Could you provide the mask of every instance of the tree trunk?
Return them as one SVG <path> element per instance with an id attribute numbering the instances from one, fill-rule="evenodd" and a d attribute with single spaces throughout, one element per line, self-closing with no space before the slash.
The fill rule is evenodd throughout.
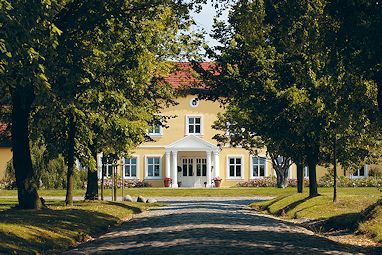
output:
<path id="1" fill-rule="evenodd" d="M 114 164 L 113 165 L 113 177 L 114 181 L 113 190 L 113 195 L 114 201 L 117 201 L 117 184 L 118 186 L 117 181 L 117 169 L 116 160 L 113 160 Z"/>
<path id="2" fill-rule="evenodd" d="M 304 178 L 303 174 L 304 168 L 303 164 L 297 164 L 297 192 L 299 193 L 303 193 Z"/>
<path id="3" fill-rule="evenodd" d="M 288 184 L 287 179 L 288 181 L 287 175 L 286 173 L 288 169 L 275 169 L 276 174 L 277 186 L 279 188 L 286 188 Z"/>
<path id="4" fill-rule="evenodd" d="M 337 200 L 337 166 L 336 149 L 336 137 L 334 137 L 333 148 L 333 175 L 334 179 L 333 186 L 333 202 L 336 202 Z"/>
<path id="5" fill-rule="evenodd" d="M 316 171 L 317 157 L 319 156 L 313 155 L 312 155 L 308 156 L 309 183 L 309 197 L 314 197 L 320 195 L 318 194 L 317 183 Z"/>
<path id="6" fill-rule="evenodd" d="M 75 161 L 74 157 L 75 137 L 75 123 L 73 113 L 71 113 L 69 117 L 69 125 L 68 142 L 67 155 L 68 163 L 67 180 L 67 184 L 66 199 L 65 201 L 66 205 L 72 206 L 73 204 L 73 199 L 74 177 L 74 165 Z"/>
<path id="7" fill-rule="evenodd" d="M 101 175 L 101 201 L 105 200 L 104 199 L 104 184 L 105 170 L 106 172 L 104 161 L 104 157 L 102 157 Z"/>
<path id="8" fill-rule="evenodd" d="M 98 170 L 97 151 L 95 148 L 92 148 L 93 159 L 94 158 L 96 162 L 96 167 L 97 168 L 93 169 L 88 168 L 87 181 L 87 188 L 85 196 L 86 201 L 87 200 L 98 200 Z"/>
<path id="9" fill-rule="evenodd" d="M 377 98 L 379 111 L 382 113 L 382 77 L 381 79 L 376 79 L 378 85 L 378 89 Z M 382 76 L 382 74 L 380 75 L 378 76 Z M 379 80 L 379 82 L 377 81 Z"/>
<path id="10" fill-rule="evenodd" d="M 32 87 L 16 87 L 12 94 L 12 125 L 11 130 L 13 157 L 13 164 L 15 171 L 16 183 L 18 191 L 18 207 L 21 209 L 41 209 L 42 205 L 37 191 L 37 187 L 35 181 L 35 173 L 33 169 L 30 152 L 29 135 L 29 118 L 32 104 L 34 100 L 34 93 Z"/>

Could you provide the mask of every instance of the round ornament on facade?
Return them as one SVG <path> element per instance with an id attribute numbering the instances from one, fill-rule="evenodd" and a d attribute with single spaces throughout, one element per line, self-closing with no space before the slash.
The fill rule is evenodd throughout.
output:
<path id="1" fill-rule="evenodd" d="M 191 98 L 190 105 L 190 106 L 194 108 L 198 106 L 199 104 L 199 100 L 197 98 L 193 98 L 192 100 Z"/>

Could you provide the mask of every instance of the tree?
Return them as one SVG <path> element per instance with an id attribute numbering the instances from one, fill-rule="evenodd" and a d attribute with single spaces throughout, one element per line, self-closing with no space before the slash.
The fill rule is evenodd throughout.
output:
<path id="1" fill-rule="evenodd" d="M 285 188 L 288 184 L 288 170 L 292 163 L 291 157 L 282 157 L 286 151 L 286 149 L 280 148 L 290 142 L 283 138 L 280 140 L 272 140 L 264 136 L 260 136 L 253 132 L 254 128 L 253 127 L 257 125 L 248 109 L 243 110 L 242 108 L 236 107 L 231 103 L 224 113 L 218 115 L 218 119 L 212 128 L 223 131 L 223 133 L 215 135 L 214 139 L 224 144 L 229 143 L 234 147 L 239 146 L 246 149 L 256 156 L 259 153 L 258 149 L 263 148 L 267 150 L 267 154 L 270 156 L 272 164 L 276 174 L 278 188 Z"/>
<path id="2" fill-rule="evenodd" d="M 310 190 L 310 196 L 317 196 L 316 167 L 319 155 L 321 132 L 321 124 L 325 119 L 320 109 L 320 99 L 316 89 L 320 84 L 321 60 L 324 56 L 318 30 L 319 26 L 316 21 L 322 16 L 322 3 L 318 1 L 292 1 L 275 4 L 269 1 L 240 1 L 234 6 L 229 18 L 229 26 L 222 23 L 216 23 L 215 36 L 223 46 L 215 48 L 222 54 L 217 54 L 211 49 L 207 50 L 211 57 L 216 59 L 216 65 L 213 71 L 207 72 L 200 71 L 208 88 L 213 92 L 208 96 L 215 99 L 221 97 L 222 102 L 234 105 L 248 112 L 254 125 L 249 128 L 251 132 L 265 139 L 269 139 L 276 143 L 282 139 L 291 141 L 295 139 L 291 144 L 297 144 L 286 151 L 282 156 L 293 155 L 297 151 L 303 153 L 298 160 L 306 159 L 309 166 Z"/>
<path id="3" fill-rule="evenodd" d="M 34 173 L 31 160 L 29 142 L 29 129 L 30 113 L 32 109 L 39 101 L 40 96 L 45 94 L 50 88 L 50 84 L 45 73 L 45 59 L 54 49 L 57 45 L 57 36 L 62 32 L 55 26 L 53 18 L 56 13 L 61 7 L 61 1 L 20 0 L 10 1 L 2 0 L 0 3 L 0 24 L 1 28 L 0 35 L 0 82 L 2 97 L 8 99 L 0 103 L 7 105 L 11 105 L 11 130 L 13 157 L 18 193 L 19 208 L 24 209 L 37 209 L 41 207 L 41 203 L 37 191 L 37 187 L 34 181 Z"/>
<path id="4" fill-rule="evenodd" d="M 378 87 L 378 103 L 380 111 L 382 111 L 382 39 L 382 33 L 381 29 L 382 23 L 382 3 L 378 0 L 338 0 L 329 2 L 326 9 L 326 13 L 337 23 L 338 28 L 336 42 L 331 46 L 335 46 L 346 64 L 352 67 L 351 73 L 361 76 L 367 80 L 374 80 Z"/>
<path id="5" fill-rule="evenodd" d="M 192 35 L 183 33 L 191 24 L 187 15 L 187 5 L 170 1 L 147 1 L 143 4 L 139 1 L 101 1 L 72 1 L 57 16 L 57 25 L 63 32 L 57 48 L 57 54 L 52 58 L 49 76 L 54 82 L 50 99 L 40 113 L 45 122 L 39 121 L 40 125 L 49 121 L 49 125 L 42 125 L 46 139 L 56 151 L 64 151 L 68 167 L 66 204 L 72 205 L 73 170 L 75 158 L 88 167 L 89 180 L 86 198 L 94 200 L 97 193 L 95 156 L 99 152 L 116 157 L 128 154 L 133 148 L 147 139 L 146 129 L 155 122 L 164 122 L 158 115 L 160 108 L 172 103 L 173 89 L 164 83 L 164 79 L 172 70 L 173 63 L 167 61 L 179 55 L 191 53 L 198 45 Z M 54 111 L 49 107 L 54 105 Z"/>

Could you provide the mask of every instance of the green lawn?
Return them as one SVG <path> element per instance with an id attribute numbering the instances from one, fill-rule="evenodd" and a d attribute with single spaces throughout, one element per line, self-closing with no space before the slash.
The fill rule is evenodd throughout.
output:
<path id="1" fill-rule="evenodd" d="M 223 197 L 230 196 L 277 196 L 281 194 L 291 194 L 296 192 L 296 188 L 287 188 L 283 190 L 276 188 L 213 188 L 209 189 L 203 188 L 179 188 L 175 189 L 167 188 L 130 188 L 128 189 L 124 189 L 124 195 L 128 194 L 132 196 L 136 196 L 141 195 L 148 197 L 163 196 L 204 196 L 208 197 L 213 196 L 219 196 Z M 52 196 L 65 196 L 65 190 L 47 190 L 41 189 L 38 194 L 43 197 Z M 17 196 L 17 190 L 0 190 L 0 196 Z M 85 193 L 85 190 L 74 190 L 74 196 L 83 197 Z M 105 192 L 105 196 L 111 196 L 112 189 L 106 189 Z M 122 196 L 122 191 L 119 188 L 117 196 Z"/>
<path id="2" fill-rule="evenodd" d="M 376 188 L 340 188 L 338 192 L 338 202 L 332 203 L 332 190 L 328 189 L 319 189 L 321 196 L 309 198 L 307 193 L 299 194 L 283 194 L 271 200 L 251 204 L 252 207 L 269 213 L 273 215 L 285 217 L 291 219 L 302 219 L 304 218 L 316 220 L 325 220 L 318 225 L 324 230 L 337 229 L 344 229 L 362 232 L 378 241 L 382 241 L 382 209 L 380 200 L 382 193 Z"/>
<path id="3" fill-rule="evenodd" d="M 75 202 L 74 207 L 65 207 L 62 202 L 54 201 L 47 201 L 49 208 L 37 211 L 9 209 L 18 202 L 13 199 L 0 199 L 0 254 L 40 254 L 52 249 L 57 250 L 65 249 L 92 236 L 95 236 L 106 231 L 109 227 L 117 224 L 124 219 L 131 217 L 132 214 L 140 212 L 150 206 L 155 206 L 155 204 L 129 203 L 105 202 Z"/>

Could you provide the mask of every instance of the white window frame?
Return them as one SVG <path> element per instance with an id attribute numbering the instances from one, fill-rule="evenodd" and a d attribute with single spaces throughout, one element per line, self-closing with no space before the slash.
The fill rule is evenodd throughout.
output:
<path id="1" fill-rule="evenodd" d="M 145 179 L 150 180 L 161 180 L 162 178 L 162 159 L 163 155 L 155 154 L 147 154 L 149 155 L 145 155 Z M 148 176 L 148 158 L 152 158 L 153 157 L 158 157 L 159 159 L 159 176 Z"/>
<path id="2" fill-rule="evenodd" d="M 129 157 L 123 157 L 122 160 L 123 177 L 125 179 L 138 179 L 139 173 L 139 156 L 137 155 L 132 155 Z M 131 158 L 129 159 L 135 158 L 136 160 L 136 176 L 131 176 L 131 167 L 130 169 L 130 176 L 126 176 L 125 173 L 125 158 Z M 131 162 L 130 165 L 131 166 Z"/>
<path id="3" fill-rule="evenodd" d="M 154 130 L 156 126 L 159 126 L 159 133 L 153 133 L 149 131 L 151 130 L 147 130 L 148 135 L 151 137 L 159 137 L 163 136 L 163 128 L 159 123 L 158 125 L 154 124 L 153 123 L 151 131 L 152 130 Z"/>
<path id="4" fill-rule="evenodd" d="M 186 115 L 186 128 L 185 126 L 186 131 L 186 135 L 192 135 L 199 136 L 203 136 L 204 132 L 203 129 L 204 131 L 203 124 L 204 126 L 203 119 L 203 115 Z M 189 133 L 189 119 L 192 118 L 200 118 L 200 133 Z"/>
<path id="5" fill-rule="evenodd" d="M 229 180 L 243 180 L 244 172 L 244 156 L 242 155 L 227 155 L 226 160 L 226 179 Z M 231 158 L 241 158 L 241 176 L 230 176 L 230 162 L 229 162 Z M 235 165 L 236 167 L 236 163 L 235 161 Z M 235 171 L 236 173 L 236 168 Z"/>
<path id="6" fill-rule="evenodd" d="M 189 101 L 191 102 L 189 103 L 191 108 L 195 108 L 199 106 L 200 100 L 197 98 L 193 98 Z M 194 105 L 192 104 L 195 99 L 197 101 L 196 105 Z"/>
<path id="7" fill-rule="evenodd" d="M 265 155 L 250 155 L 250 178 L 253 179 L 259 179 L 267 177 L 268 173 L 267 158 Z M 264 176 L 254 176 L 253 173 L 253 159 L 254 157 L 263 158 L 265 158 L 265 163 Z"/>
<path id="8" fill-rule="evenodd" d="M 107 178 L 112 178 L 112 174 L 110 175 L 108 175 L 108 166 L 109 166 L 111 165 L 112 167 L 112 163 L 106 163 L 105 166 L 106 164 L 106 169 L 104 177 Z M 103 158 L 101 155 L 101 172 L 100 174 L 102 179 L 102 171 L 103 167 L 102 158 Z M 118 173 L 118 170 L 117 171 Z"/>
<path id="9" fill-rule="evenodd" d="M 308 166 L 304 166 L 303 171 L 303 178 L 305 179 L 309 179 L 309 167 Z"/>
<path id="10" fill-rule="evenodd" d="M 366 178 L 369 176 L 368 173 L 368 165 L 366 164 L 363 166 L 364 170 L 364 174 L 363 176 L 357 175 L 353 175 L 353 173 L 351 173 L 351 179 L 355 179 Z M 359 174 L 360 169 L 359 168 L 356 172 Z"/>

